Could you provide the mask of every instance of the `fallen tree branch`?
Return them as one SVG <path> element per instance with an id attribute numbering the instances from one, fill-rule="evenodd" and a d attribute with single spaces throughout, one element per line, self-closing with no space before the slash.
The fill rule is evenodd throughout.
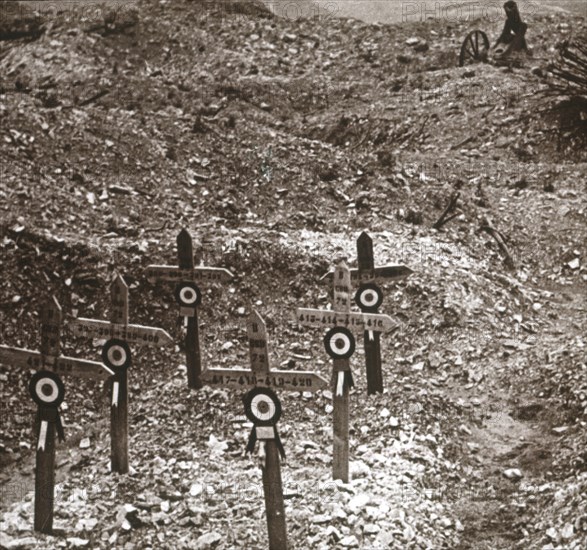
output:
<path id="1" fill-rule="evenodd" d="M 110 90 L 103 89 L 90 97 L 82 101 L 76 106 L 81 107 L 82 107 L 87 105 L 95 101 L 108 94 Z"/>
<path id="2" fill-rule="evenodd" d="M 420 137 L 424 131 L 425 128 L 427 123 L 430 118 L 430 115 L 426 115 L 418 131 L 414 133 L 408 138 L 407 143 L 412 143 L 415 139 Z"/>
<path id="3" fill-rule="evenodd" d="M 496 241 L 501 252 L 504 257 L 504 262 L 507 268 L 511 270 L 515 270 L 515 264 L 510 254 L 502 234 L 492 226 L 490 224 L 488 220 L 483 220 L 479 230 L 486 232 Z"/>
<path id="4" fill-rule="evenodd" d="M 449 217 L 449 215 L 455 210 L 458 200 L 460 196 L 460 192 L 457 191 L 452 193 L 448 204 L 446 208 L 438 220 L 434 223 L 433 228 L 438 230 L 444 225 L 449 222 L 453 219 L 459 215 L 455 214 Z"/>

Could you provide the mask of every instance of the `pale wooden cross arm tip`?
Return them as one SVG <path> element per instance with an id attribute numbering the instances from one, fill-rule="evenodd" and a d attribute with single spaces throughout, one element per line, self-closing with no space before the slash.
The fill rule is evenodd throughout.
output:
<path id="1" fill-rule="evenodd" d="M 63 356 L 54 357 L 54 362 L 49 369 L 56 373 L 88 378 L 106 379 L 115 374 L 111 370 L 100 362 Z M 35 369 L 39 369 L 43 368 L 43 355 L 39 352 L 22 348 L 0 345 L 0 364 L 8 366 L 21 367 Z"/>
<path id="2" fill-rule="evenodd" d="M 139 345 L 169 345 L 175 343 L 170 334 L 161 328 L 130 324 L 127 325 L 112 323 L 108 321 L 83 318 L 69 318 L 66 324 L 77 336 L 81 336 L 107 338 L 117 338 Z"/>

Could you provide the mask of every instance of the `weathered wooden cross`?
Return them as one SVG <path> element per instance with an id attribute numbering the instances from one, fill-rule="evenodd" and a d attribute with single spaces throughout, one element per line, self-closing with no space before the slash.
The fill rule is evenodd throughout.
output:
<path id="1" fill-rule="evenodd" d="M 151 283 L 158 280 L 176 283 L 175 297 L 180 306 L 180 315 L 184 316 L 186 321 L 186 329 L 185 342 L 188 384 L 190 388 L 197 389 L 202 388 L 201 373 L 201 359 L 197 307 L 201 302 L 201 292 L 199 286 L 195 283 L 210 282 L 226 282 L 233 279 L 233 274 L 226 269 L 201 266 L 195 267 L 192 238 L 186 229 L 182 229 L 177 238 L 178 266 L 156 265 L 147 266 L 147 278 Z"/>
<path id="2" fill-rule="evenodd" d="M 244 398 L 245 412 L 254 425 L 247 447 L 247 452 L 253 452 L 256 441 L 260 440 L 260 456 L 265 458 L 263 470 L 263 481 L 270 550 L 283 550 L 287 548 L 287 537 L 279 454 L 285 456 L 276 428 L 281 412 L 281 404 L 273 389 L 289 391 L 317 391 L 328 386 L 328 381 L 312 371 L 271 371 L 269 361 L 266 327 L 258 312 L 253 311 L 247 321 L 247 332 L 249 343 L 250 369 L 205 369 L 202 374 L 202 380 L 208 385 L 251 389 Z"/>
<path id="3" fill-rule="evenodd" d="M 391 265 L 376 267 L 374 262 L 373 243 L 371 238 L 366 232 L 362 232 L 357 240 L 357 247 L 358 269 L 350 269 L 351 280 L 360 283 L 354 298 L 361 311 L 367 313 L 378 313 L 378 309 L 383 300 L 383 292 L 377 283 L 383 281 L 400 280 L 410 275 L 413 271 L 404 265 Z M 364 332 L 364 344 L 367 380 L 367 390 L 369 395 L 383 392 L 383 380 L 381 364 L 380 337 L 380 330 L 369 329 Z M 328 272 L 325 277 L 332 277 L 332 272 Z"/>
<path id="4" fill-rule="evenodd" d="M 35 481 L 34 530 L 48 534 L 52 532 L 54 501 L 55 467 L 55 437 L 56 433 L 62 441 L 64 436 L 58 410 L 64 398 L 65 388 L 59 374 L 98 379 L 106 379 L 114 373 L 99 362 L 61 356 L 61 347 L 62 309 L 53 296 L 42 308 L 40 313 L 41 325 L 41 349 L 37 351 L 0 345 L 0 363 L 5 365 L 37 370 L 30 381 L 29 390 L 33 399 L 38 406 L 36 428 L 37 435 Z"/>
<path id="5" fill-rule="evenodd" d="M 397 326 L 389 316 L 371 313 L 355 313 L 350 311 L 351 273 L 345 261 L 341 261 L 332 274 L 333 290 L 332 310 L 297 308 L 296 313 L 297 322 L 304 326 L 330 328 L 324 338 L 325 349 L 333 360 L 333 447 L 334 451 L 333 462 L 333 477 L 347 483 L 349 479 L 349 389 L 354 385 L 349 360 L 355 350 L 355 341 L 352 331 L 367 331 L 386 332 Z"/>
<path id="6" fill-rule="evenodd" d="M 111 302 L 110 321 L 81 318 L 73 318 L 68 323 L 75 335 L 82 337 L 94 337 L 106 339 L 101 352 L 103 362 L 113 373 L 111 389 L 111 471 L 121 473 L 127 473 L 129 468 L 128 451 L 128 381 L 127 370 L 131 364 L 131 353 L 129 344 L 161 346 L 174 343 L 172 337 L 161 328 L 142 326 L 128 323 L 128 287 L 120 275 L 116 275 L 111 285 Z"/>

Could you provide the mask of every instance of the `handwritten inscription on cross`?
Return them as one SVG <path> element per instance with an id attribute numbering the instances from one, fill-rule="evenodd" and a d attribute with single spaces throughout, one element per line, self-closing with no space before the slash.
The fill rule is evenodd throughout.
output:
<path id="1" fill-rule="evenodd" d="M 230 368 L 222 369 L 215 368 L 203 370 L 202 379 L 207 385 L 240 388 L 266 387 L 278 390 L 293 391 L 316 391 L 328 386 L 328 381 L 314 372 L 302 371 L 271 370 L 268 355 L 268 348 L 266 328 L 265 323 L 257 311 L 253 311 L 247 321 L 247 333 L 249 345 L 250 369 L 234 369 Z"/>

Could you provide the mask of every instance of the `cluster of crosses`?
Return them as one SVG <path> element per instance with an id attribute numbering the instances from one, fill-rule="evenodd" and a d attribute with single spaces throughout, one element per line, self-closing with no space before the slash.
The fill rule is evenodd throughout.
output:
<path id="1" fill-rule="evenodd" d="M 65 387 L 60 375 L 76 376 L 108 381 L 110 392 L 111 414 L 111 471 L 123 474 L 128 473 L 128 377 L 131 364 L 131 345 L 147 345 L 159 347 L 173 343 L 172 337 L 161 328 L 129 324 L 128 287 L 118 274 L 111 284 L 110 320 L 102 320 L 71 317 L 66 323 L 76 336 L 103 339 L 100 362 L 68 357 L 61 355 L 62 309 L 53 297 L 41 309 L 41 349 L 37 351 L 0 345 L 0 364 L 34 370 L 29 386 L 30 393 L 37 406 L 34 529 L 49 535 L 52 531 L 55 475 L 55 438 L 65 439 L 58 408 L 64 400 Z M 276 427 L 283 408 L 275 391 L 314 392 L 328 388 L 329 382 L 317 373 L 297 370 L 270 370 L 266 325 L 256 310 L 247 319 L 247 333 L 249 345 L 249 369 L 202 369 L 197 311 L 202 295 L 199 284 L 231 281 L 234 275 L 225 269 L 195 265 L 191 235 L 183 229 L 177 237 L 178 266 L 154 265 L 147 267 L 147 279 L 175 283 L 175 298 L 179 306 L 179 314 L 185 318 L 185 348 L 189 388 L 198 389 L 205 385 L 248 389 L 243 399 L 246 416 L 253 424 L 246 451 L 253 452 L 258 441 L 261 460 L 270 550 L 288 548 L 280 465 L 280 458 L 286 455 Z M 328 328 L 324 340 L 325 349 L 333 361 L 332 381 L 333 405 L 333 478 L 349 482 L 349 389 L 353 386 L 350 359 L 356 348 L 354 332 L 363 332 L 369 395 L 383 391 L 381 367 L 380 335 L 395 328 L 397 324 L 388 316 L 377 313 L 384 296 L 377 282 L 404 278 L 412 272 L 405 266 L 374 266 L 372 239 L 363 232 L 357 240 L 358 269 L 349 269 L 344 260 L 322 278 L 332 281 L 332 310 L 297 308 L 296 319 L 300 326 Z M 351 281 L 360 283 L 354 298 L 362 312 L 351 312 Z"/>

